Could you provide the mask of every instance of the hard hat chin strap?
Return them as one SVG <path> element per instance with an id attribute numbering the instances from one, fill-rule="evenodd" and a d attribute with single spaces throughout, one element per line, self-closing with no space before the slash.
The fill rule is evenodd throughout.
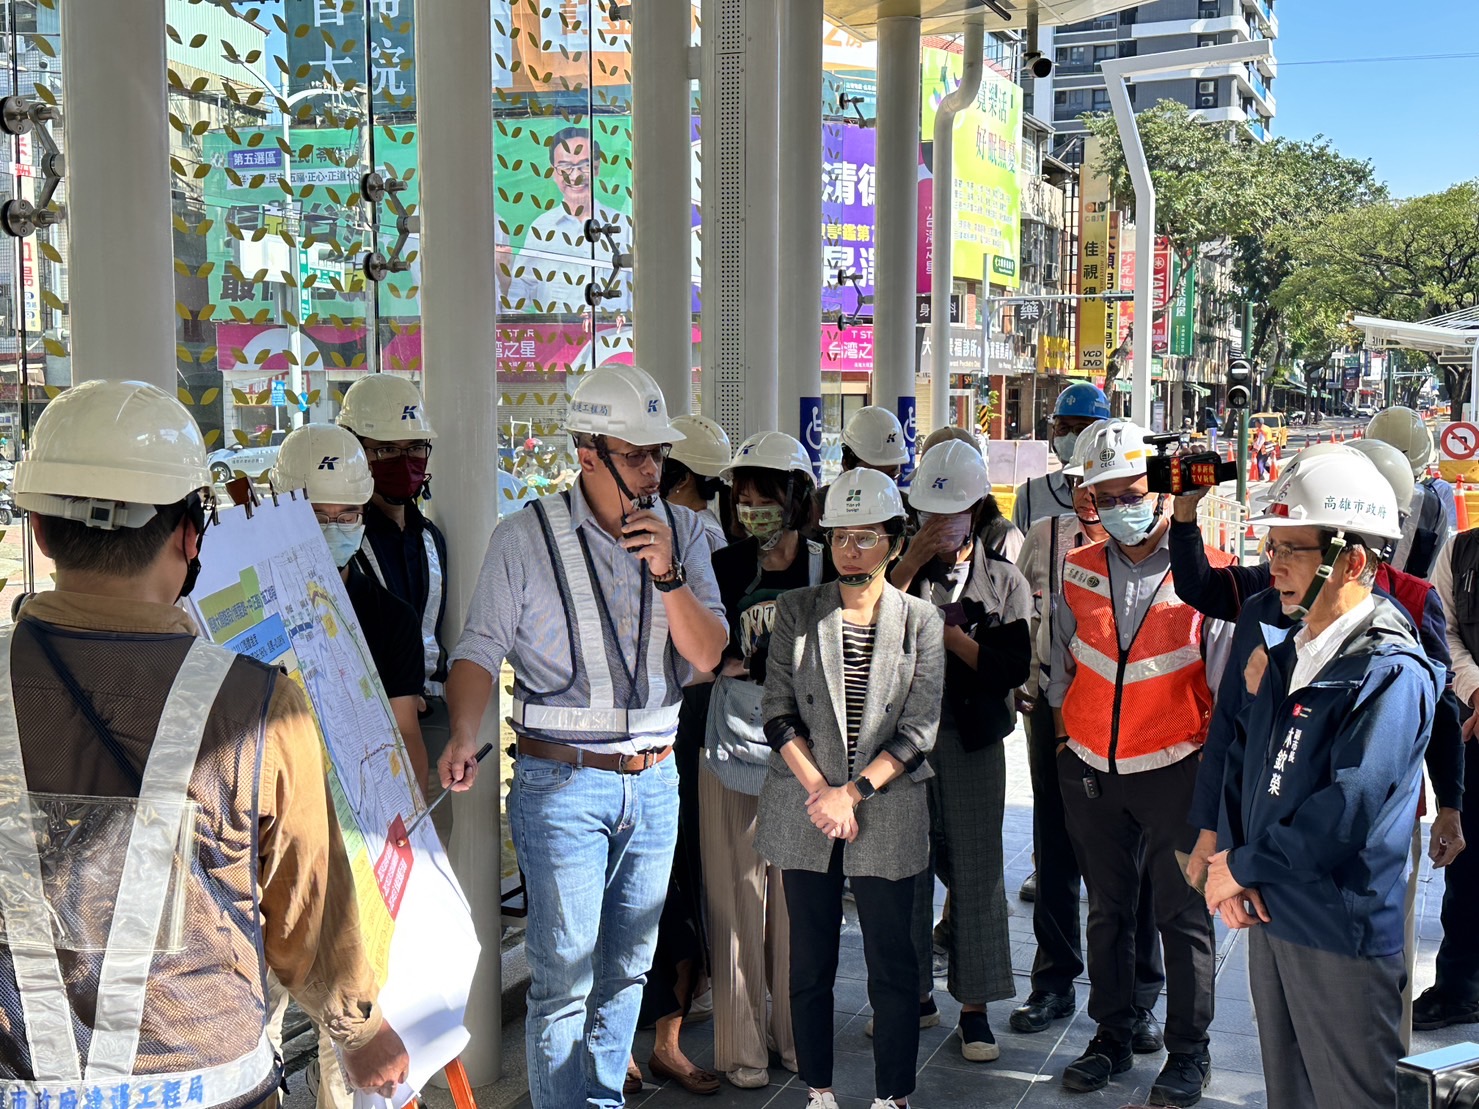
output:
<path id="1" fill-rule="evenodd" d="M 1348 545 L 1343 531 L 1337 530 L 1326 549 L 1320 565 L 1310 586 L 1302 600 L 1292 614 L 1298 621 L 1306 619 L 1310 610 L 1333 572 L 1335 563 Z"/>
<path id="2" fill-rule="evenodd" d="M 622 477 L 609 451 L 604 435 L 592 435 L 592 441 L 597 455 L 602 461 L 610 473 L 620 493 L 632 507 L 647 507 L 638 505 L 638 499 L 631 491 Z"/>
<path id="3" fill-rule="evenodd" d="M 864 574 L 838 574 L 837 580 L 841 584 L 853 587 L 863 587 L 868 585 L 886 570 L 898 555 L 902 537 L 891 538 L 889 554 L 871 571 Z"/>

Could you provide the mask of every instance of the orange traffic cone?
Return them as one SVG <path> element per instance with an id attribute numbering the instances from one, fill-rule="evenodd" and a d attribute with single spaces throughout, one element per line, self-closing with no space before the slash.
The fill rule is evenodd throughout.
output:
<path id="1" fill-rule="evenodd" d="M 1276 481 L 1279 475 L 1278 458 L 1278 454 L 1276 449 L 1273 459 L 1270 460 L 1268 479 L 1271 482 Z"/>
<path id="2" fill-rule="evenodd" d="M 1461 531 L 1467 531 L 1470 526 L 1468 514 L 1467 501 L 1463 480 L 1459 479 L 1455 485 L 1457 527 Z"/>

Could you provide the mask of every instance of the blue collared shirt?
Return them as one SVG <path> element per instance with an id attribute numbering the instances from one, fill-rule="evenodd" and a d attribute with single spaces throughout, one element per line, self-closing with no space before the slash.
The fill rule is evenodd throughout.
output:
<path id="1" fill-rule="evenodd" d="M 501 520 L 492 535 L 460 639 L 451 660 L 466 659 L 496 676 L 505 657 L 530 689 L 559 689 L 568 683 L 572 674 L 567 617 L 539 519 L 529 506 Z M 569 498 L 572 526 L 585 537 L 595 574 L 594 582 L 605 600 L 626 665 L 634 669 L 639 658 L 642 564 L 598 524 L 578 481 Z M 702 604 L 723 620 L 726 615 L 710 562 L 710 543 L 699 515 L 687 509 L 672 505 L 676 536 L 690 589 Z M 629 740 L 583 744 L 584 749 L 601 753 L 635 753 L 639 745 Z M 693 670 L 680 656 L 677 661 L 679 685 L 688 683 Z M 642 747 L 653 747 L 653 736 L 643 736 Z M 661 741 L 671 742 L 672 732 Z"/>

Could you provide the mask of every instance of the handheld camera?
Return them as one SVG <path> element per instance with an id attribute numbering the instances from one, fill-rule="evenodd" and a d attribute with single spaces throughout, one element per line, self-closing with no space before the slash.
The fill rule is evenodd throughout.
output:
<path id="1" fill-rule="evenodd" d="M 1173 446 L 1183 445 L 1185 441 L 1180 434 L 1168 433 L 1146 437 L 1146 442 L 1156 445 L 1157 453 L 1147 459 L 1147 479 L 1149 492 L 1180 495 L 1199 488 L 1214 487 L 1224 481 L 1237 479 L 1238 474 L 1237 463 L 1222 460 L 1215 452 L 1207 451 L 1173 455 L 1169 452 Z"/>

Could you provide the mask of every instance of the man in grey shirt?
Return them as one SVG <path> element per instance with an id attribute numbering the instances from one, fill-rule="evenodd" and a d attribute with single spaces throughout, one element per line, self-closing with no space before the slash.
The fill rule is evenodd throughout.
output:
<path id="1" fill-rule="evenodd" d="M 1064 1086 L 1081 1091 L 1099 1090 L 1133 1065 L 1135 913 L 1143 866 L 1150 879 L 1167 972 L 1166 1063 L 1150 1092 L 1153 1105 L 1195 1105 L 1210 1079 L 1209 1036 L 1213 1004 L 1213 931 L 1202 896 L 1187 886 L 1175 853 L 1190 851 L 1197 835 L 1187 822 L 1201 747 L 1209 724 L 1216 682 L 1230 642 L 1230 628 L 1205 619 L 1175 596 L 1167 538 L 1169 522 L 1164 495 L 1148 493 L 1146 432 L 1117 419 L 1101 426 L 1086 457 L 1083 484 L 1090 491 L 1109 539 L 1068 552 L 1064 568 L 1062 603 L 1055 609 L 1049 701 L 1055 712 L 1058 772 L 1070 838 L 1089 888 L 1088 967 L 1091 987 L 1089 1013 L 1099 1027 L 1087 1050 L 1064 1070 Z M 1230 558 L 1209 548 L 1209 562 L 1224 565 Z"/>
<path id="2" fill-rule="evenodd" d="M 493 534 L 447 683 L 453 738 L 438 764 L 443 785 L 466 790 L 477 775 L 477 736 L 502 662 L 507 657 L 516 672 L 510 718 L 519 750 L 509 800 L 510 825 L 528 896 L 527 950 L 531 971 L 526 1037 L 531 1100 L 536 1109 L 620 1108 L 645 975 L 650 967 L 677 834 L 678 771 L 671 755 L 685 681 L 717 666 L 729 636 L 702 523 L 695 512 L 655 501 L 666 450 L 684 434 L 670 425 L 662 392 L 648 374 L 633 366 L 607 366 L 586 374 L 572 396 L 566 427 L 578 446 L 581 479 L 571 492 L 544 497 L 502 521 Z"/>

